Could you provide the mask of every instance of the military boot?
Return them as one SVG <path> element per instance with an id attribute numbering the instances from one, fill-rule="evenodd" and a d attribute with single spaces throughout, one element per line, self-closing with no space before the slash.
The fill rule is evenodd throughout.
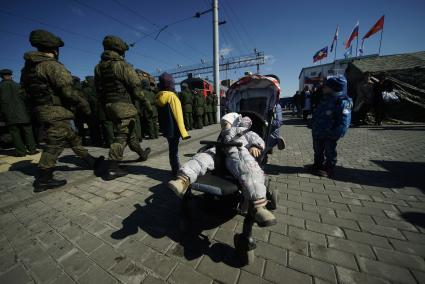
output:
<path id="1" fill-rule="evenodd" d="M 34 188 L 34 192 L 42 192 L 46 190 L 60 187 L 64 186 L 67 182 L 66 180 L 58 180 L 53 178 L 53 168 L 49 168 L 51 169 L 39 169 L 38 177 L 36 179 L 33 184 Z"/>
<path id="2" fill-rule="evenodd" d="M 112 180 L 121 177 L 125 176 L 129 173 L 128 172 L 120 168 L 118 164 L 118 161 L 112 160 L 107 161 L 109 162 L 108 172 L 105 178 L 107 180 Z"/>
<path id="3" fill-rule="evenodd" d="M 141 151 L 141 153 L 139 153 L 139 159 L 137 160 L 141 161 L 145 161 L 147 160 L 149 155 L 151 151 L 151 150 L 148 146 L 146 149 Z"/>
<path id="4" fill-rule="evenodd" d="M 271 211 L 270 211 L 266 208 L 267 200 L 264 198 L 253 201 L 253 209 L 254 219 L 256 223 L 257 223 L 259 227 L 268 227 L 276 224 L 277 222 L 275 217 Z"/>
<path id="5" fill-rule="evenodd" d="M 96 176 L 100 176 L 103 173 L 107 171 L 106 163 L 104 163 L 105 158 L 102 156 L 96 158 L 89 154 L 88 154 L 83 158 L 90 168 L 91 169 L 93 169 L 93 171 Z"/>
<path id="6" fill-rule="evenodd" d="M 187 190 L 190 184 L 190 180 L 187 176 L 183 175 L 179 175 L 178 174 L 177 179 L 169 181 L 168 184 L 168 188 L 170 188 L 179 198 L 183 198 L 183 197 Z"/>

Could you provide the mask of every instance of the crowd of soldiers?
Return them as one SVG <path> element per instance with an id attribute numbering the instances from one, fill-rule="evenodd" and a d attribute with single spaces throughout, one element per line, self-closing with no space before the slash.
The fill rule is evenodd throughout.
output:
<path id="1" fill-rule="evenodd" d="M 217 123 L 217 119 L 216 115 L 217 111 L 217 98 L 216 94 L 207 93 L 206 97 L 203 95 L 202 90 L 196 89 L 192 91 L 187 83 L 182 83 L 181 87 L 181 91 L 179 94 L 179 98 L 181 101 L 183 110 L 184 120 L 185 125 L 188 130 L 196 129 L 200 129 L 206 126 Z"/>
<path id="2" fill-rule="evenodd" d="M 99 63 L 95 68 L 94 76 L 88 76 L 81 82 L 79 78 L 72 75 L 59 60 L 59 50 L 65 44 L 59 37 L 45 30 L 35 30 L 30 33 L 29 41 L 37 50 L 24 53 L 25 65 L 21 72 L 21 86 L 12 80 L 12 71 L 8 69 L 1 70 L 0 97 L 0 106 L 15 146 L 17 156 L 33 155 L 37 153 L 35 140 L 46 142 L 38 164 L 38 172 L 34 184 L 34 191 L 38 192 L 65 185 L 66 181 L 53 178 L 53 172 L 57 159 L 65 147 L 69 147 L 95 171 L 106 171 L 106 179 L 112 179 L 125 175 L 125 171 L 119 167 L 126 146 L 138 154 L 140 162 L 146 160 L 150 152 L 150 148 L 141 149 L 140 143 L 144 138 L 155 139 L 159 137 L 158 112 L 156 98 L 157 86 L 149 75 L 141 70 L 135 69 L 123 58 L 129 46 L 117 36 L 106 36 L 103 41 L 104 50 Z M 191 90 L 187 84 L 182 84 L 180 96 L 185 125 L 188 130 L 216 123 L 217 97 L 213 94 L 202 95 L 204 90 Z M 92 157 L 85 147 L 89 142 L 95 146 L 110 147 L 108 163 L 104 163 L 104 157 Z M 40 132 L 44 133 L 44 137 L 40 139 Z M 33 128 L 37 134 L 34 140 Z M 88 126 L 88 134 L 84 126 Z"/>

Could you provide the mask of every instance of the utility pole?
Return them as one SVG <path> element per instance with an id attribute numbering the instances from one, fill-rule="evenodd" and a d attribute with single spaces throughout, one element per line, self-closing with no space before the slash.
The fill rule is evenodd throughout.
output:
<path id="1" fill-rule="evenodd" d="M 217 121 L 220 121 L 221 117 L 220 110 L 220 99 L 221 101 L 220 93 L 220 89 L 219 66 L 219 33 L 218 28 L 219 24 L 218 19 L 218 0 L 213 0 L 213 49 L 214 55 L 213 53 L 214 69 L 214 87 L 215 93 L 217 96 Z"/>

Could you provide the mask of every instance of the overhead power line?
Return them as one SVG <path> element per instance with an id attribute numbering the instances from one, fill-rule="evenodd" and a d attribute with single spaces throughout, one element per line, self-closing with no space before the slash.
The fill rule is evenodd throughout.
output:
<path id="1" fill-rule="evenodd" d="M 0 9 L 0 13 L 6 14 L 6 15 L 23 19 L 28 21 L 33 22 L 58 30 L 62 31 L 66 33 L 70 34 L 102 44 L 102 40 L 94 38 L 94 37 L 77 32 L 47 23 L 34 18 L 32 18 L 21 15 L 16 14 L 6 11 Z M 133 49 L 131 52 L 137 55 L 153 62 L 161 62 L 167 64 L 170 62 L 145 54 L 141 53 Z M 71 47 L 77 50 L 96 55 L 99 55 L 91 51 L 81 49 L 77 47 L 73 47 L 68 44 L 65 45 L 66 48 Z M 19 34 L 9 31 L 3 31 L 1 32 L 11 34 L 27 38 L 29 37 L 26 35 Z"/>
<path id="2" fill-rule="evenodd" d="M 242 28 L 242 29 L 247 37 L 248 40 L 254 44 L 255 44 L 255 40 L 254 39 L 251 35 L 247 30 L 245 27 L 245 26 L 239 16 L 232 7 L 230 1 L 225 1 L 223 0 L 222 3 L 226 5 L 229 9 L 232 14 L 233 14 L 232 19 L 236 19 L 236 20 Z"/>
<path id="3" fill-rule="evenodd" d="M 169 35 L 174 36 L 174 34 L 165 30 L 173 26 L 192 19 L 198 18 L 202 15 L 208 11 L 201 12 L 197 12 L 194 16 L 189 16 L 169 23 L 162 26 L 154 22 L 145 16 L 134 9 L 126 5 L 119 0 L 112 0 L 117 4 L 126 10 L 139 17 L 151 25 L 157 28 L 157 29 L 149 33 L 138 39 L 130 45 L 134 46 L 138 42 L 146 37 L 150 37 L 155 35 L 154 39 L 157 40 L 160 34 L 164 31 Z M 184 41 L 181 43 L 189 48 L 196 51 L 204 56 L 207 56 L 204 52 L 193 46 Z"/>
<path id="4" fill-rule="evenodd" d="M 219 65 L 219 71 L 225 71 L 235 69 L 239 69 L 248 67 L 253 66 L 257 66 L 265 64 L 265 59 L 264 52 L 256 52 L 256 53 L 240 56 L 229 58 L 221 59 Z M 166 72 L 170 74 L 175 78 L 179 78 L 184 77 L 191 73 L 195 76 L 197 75 L 213 73 L 213 66 L 212 62 L 205 62 L 207 63 L 193 65 L 167 70 Z M 156 76 L 160 76 L 157 73 Z"/>
<path id="5" fill-rule="evenodd" d="M 21 15 L 16 14 L 0 9 L 0 13 L 2 13 L 11 16 L 20 18 L 46 26 L 71 34 L 93 41 L 97 42 L 100 40 L 88 35 L 87 35 L 77 32 L 61 27 L 44 22 L 37 19 Z"/>
<path id="6" fill-rule="evenodd" d="M 138 29 L 131 25 L 107 13 L 95 7 L 83 2 L 79 0 L 72 0 L 75 2 L 82 6 L 83 6 L 98 13 L 99 14 L 103 15 L 105 17 L 109 18 L 118 23 L 137 32 L 143 33 L 145 35 L 155 40 L 154 36 Z M 183 53 L 171 46 L 159 40 L 155 41 L 159 43 L 178 54 L 181 56 L 189 59 L 192 60 L 192 59 Z"/>
<path id="7" fill-rule="evenodd" d="M 238 44 L 245 52 L 251 52 L 249 51 L 253 49 L 249 49 L 248 45 L 244 39 L 239 32 L 233 20 L 235 18 L 233 17 L 232 17 L 225 7 L 225 6 L 222 5 L 223 9 L 221 11 L 225 14 L 228 19 L 229 17 L 230 26 L 228 27 L 229 33 L 232 29 L 233 31 Z"/>

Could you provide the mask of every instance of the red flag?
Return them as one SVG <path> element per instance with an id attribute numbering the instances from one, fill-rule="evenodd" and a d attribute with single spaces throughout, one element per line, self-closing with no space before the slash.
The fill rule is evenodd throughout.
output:
<path id="1" fill-rule="evenodd" d="M 362 39 L 364 39 L 368 38 L 379 31 L 383 29 L 384 25 L 384 19 L 385 15 L 383 15 L 375 24 L 364 36 Z"/>

